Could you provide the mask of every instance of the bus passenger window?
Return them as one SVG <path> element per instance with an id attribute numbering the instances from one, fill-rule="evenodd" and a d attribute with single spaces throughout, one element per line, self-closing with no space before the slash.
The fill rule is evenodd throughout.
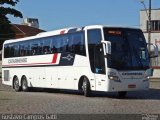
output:
<path id="1" fill-rule="evenodd" d="M 57 49 L 53 44 L 52 51 L 53 55 L 55 53 L 57 53 Z"/>
<path id="2" fill-rule="evenodd" d="M 32 51 L 32 55 L 36 55 L 36 50 L 34 48 Z"/>
<path id="3" fill-rule="evenodd" d="M 51 42 L 52 38 L 50 37 L 46 37 L 48 38 L 43 38 L 43 54 L 51 54 L 52 53 L 51 50 Z"/>
<path id="4" fill-rule="evenodd" d="M 48 48 L 46 47 L 45 46 L 43 53 L 45 54 L 49 54 L 50 53 Z"/>

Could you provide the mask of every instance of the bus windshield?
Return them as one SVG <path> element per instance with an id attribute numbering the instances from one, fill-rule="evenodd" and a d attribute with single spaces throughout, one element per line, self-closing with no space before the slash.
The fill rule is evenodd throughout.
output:
<path id="1" fill-rule="evenodd" d="M 121 28 L 104 28 L 104 34 L 105 40 L 110 41 L 112 46 L 112 50 L 111 48 L 112 54 L 108 57 L 107 61 L 108 65 L 109 68 L 113 68 L 119 70 L 141 70 L 148 69 L 149 67 L 149 57 L 148 53 L 147 46 L 144 36 L 141 30 L 137 29 Z"/>

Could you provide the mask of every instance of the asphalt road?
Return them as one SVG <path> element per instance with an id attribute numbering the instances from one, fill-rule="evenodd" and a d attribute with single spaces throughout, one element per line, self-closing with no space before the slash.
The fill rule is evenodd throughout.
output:
<path id="1" fill-rule="evenodd" d="M 87 98 L 85 97 L 80 93 L 73 91 L 58 91 L 39 90 L 37 89 L 30 92 L 18 92 L 20 93 L 15 92 L 10 88 L 1 84 L 1 80 L 0 82 L 0 113 L 15 114 L 17 113 L 22 114 L 54 114 L 107 114 L 160 114 L 160 82 L 153 82 L 152 81 L 151 86 L 149 91 L 144 91 L 130 92 L 128 93 L 126 98 L 125 99 L 121 99 L 117 98 L 117 94 L 115 93 L 95 93 L 93 97 Z"/>

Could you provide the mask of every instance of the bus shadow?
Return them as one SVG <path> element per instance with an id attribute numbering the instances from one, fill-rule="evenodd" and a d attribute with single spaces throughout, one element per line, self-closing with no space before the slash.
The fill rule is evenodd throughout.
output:
<path id="1" fill-rule="evenodd" d="M 139 92 L 137 91 L 138 92 L 133 92 L 132 94 L 132 91 L 130 95 L 129 93 L 129 97 L 132 99 L 134 99 L 134 98 L 131 97 L 135 97 L 135 99 L 141 99 L 148 100 L 160 100 L 160 89 L 152 88 L 148 91 L 143 91 Z"/>
<path id="2" fill-rule="evenodd" d="M 160 100 L 160 89 L 154 88 L 150 88 L 150 90 L 146 91 L 142 91 L 128 92 L 125 98 L 119 98 L 117 93 L 115 92 L 93 92 L 92 96 L 90 97 L 97 98 L 95 97 L 100 98 L 104 98 L 119 99 L 123 99 L 128 100 L 126 99 L 130 100 L 128 99 L 137 100 Z M 36 88 L 32 88 L 28 91 L 31 92 L 38 92 L 47 93 L 62 94 L 75 95 L 82 96 L 83 98 L 83 93 L 78 91 L 72 90 L 66 90 L 52 89 Z M 0 87 L 0 91 L 2 92 L 4 91 L 8 91 L 12 92 L 14 91 L 11 87 L 5 86 L 4 85 Z"/>
<path id="3" fill-rule="evenodd" d="M 119 98 L 118 93 L 103 93 L 105 92 L 100 93 L 96 93 L 92 96 L 94 97 L 98 97 L 102 98 L 100 97 L 106 98 L 104 97 L 108 98 L 119 99 L 123 99 L 128 100 L 126 99 L 130 100 L 128 99 L 137 100 L 160 100 L 160 89 L 151 89 L 147 91 L 140 91 L 128 92 L 125 98 Z"/>
<path id="4" fill-rule="evenodd" d="M 41 88 L 32 88 L 28 91 L 31 92 L 38 92 L 49 93 L 53 94 L 51 93 L 58 94 L 63 94 L 76 95 L 83 95 L 83 93 L 78 91 L 72 90 L 65 90 L 55 89 Z"/>

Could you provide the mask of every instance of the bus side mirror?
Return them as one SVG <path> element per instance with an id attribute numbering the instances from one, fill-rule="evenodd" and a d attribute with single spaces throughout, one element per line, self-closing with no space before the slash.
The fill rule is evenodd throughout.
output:
<path id="1" fill-rule="evenodd" d="M 152 45 L 153 49 L 154 50 L 149 53 L 149 58 L 153 58 L 158 57 L 158 46 L 155 44 L 151 44 L 153 43 L 149 44 L 149 42 L 148 45 L 150 45 L 150 48 Z"/>
<path id="2" fill-rule="evenodd" d="M 105 45 L 105 47 L 104 52 L 108 55 L 112 54 L 111 53 L 111 42 L 109 41 L 102 40 L 101 43 Z"/>

